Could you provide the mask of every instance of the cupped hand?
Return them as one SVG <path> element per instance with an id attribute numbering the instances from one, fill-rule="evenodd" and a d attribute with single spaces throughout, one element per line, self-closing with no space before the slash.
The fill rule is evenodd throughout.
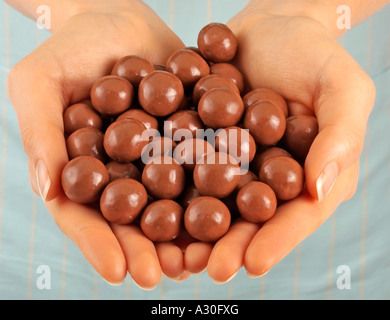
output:
<path id="1" fill-rule="evenodd" d="M 342 47 L 334 36 L 320 23 L 309 16 L 278 15 L 274 9 L 271 13 L 264 9 L 257 10 L 253 6 L 249 6 L 229 21 L 228 25 L 238 37 L 239 51 L 235 62 L 246 78 L 248 90 L 260 87 L 273 89 L 285 97 L 288 102 L 290 115 L 307 114 L 316 115 L 319 125 L 319 133 L 312 145 L 304 165 L 306 180 L 306 189 L 300 196 L 278 208 L 276 214 L 262 226 L 239 220 L 224 237 L 217 243 L 211 253 L 207 266 L 208 273 L 216 282 L 227 282 L 243 265 L 250 276 L 259 276 L 265 274 L 298 244 L 316 230 L 336 209 L 341 203 L 351 198 L 355 192 L 358 180 L 359 158 L 363 147 L 367 121 L 374 104 L 375 88 L 371 79 Z"/>
<path id="2" fill-rule="evenodd" d="M 12 69 L 9 78 L 9 93 L 18 118 L 23 145 L 28 156 L 31 185 L 36 192 L 42 196 L 49 211 L 59 227 L 80 249 L 86 258 L 102 277 L 110 283 L 122 283 L 128 271 L 135 282 L 143 288 L 151 288 L 159 284 L 162 272 L 173 278 L 181 277 L 184 271 L 182 251 L 175 245 L 156 246 L 144 236 L 138 227 L 132 226 L 111 225 L 106 222 L 98 210 L 69 201 L 63 193 L 60 179 L 62 170 L 68 159 L 64 135 L 62 111 L 68 106 L 88 98 L 92 85 L 99 77 L 109 74 L 115 62 L 121 57 L 132 54 L 141 56 L 156 64 L 164 63 L 172 52 L 184 46 L 182 42 L 154 12 L 141 1 L 124 1 L 122 6 L 118 7 L 107 2 L 108 9 L 97 7 L 80 11 L 55 28 L 52 35 L 41 45 Z"/>

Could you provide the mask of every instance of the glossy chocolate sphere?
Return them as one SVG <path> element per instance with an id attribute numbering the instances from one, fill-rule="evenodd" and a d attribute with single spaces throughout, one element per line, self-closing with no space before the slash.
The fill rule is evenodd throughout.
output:
<path id="1" fill-rule="evenodd" d="M 220 23 L 211 23 L 202 28 L 198 35 L 197 44 L 200 51 L 203 57 L 208 60 L 215 63 L 222 62 L 227 62 L 232 60 L 235 56 L 237 52 L 238 46 L 238 42 L 236 37 L 227 25 Z"/>
<path id="2" fill-rule="evenodd" d="M 165 156 L 173 157 L 174 151 L 177 145 L 171 138 L 166 137 L 156 136 L 149 142 L 147 146 L 143 149 L 141 159 L 144 164 L 146 164 L 152 159 L 155 157 L 164 155 Z"/>
<path id="3" fill-rule="evenodd" d="M 252 171 L 248 170 L 245 174 L 241 174 L 240 177 L 240 179 L 236 188 L 235 191 L 239 191 L 241 189 L 246 185 L 251 182 L 259 180 L 258 175 L 257 175 Z"/>
<path id="4" fill-rule="evenodd" d="M 316 117 L 307 115 L 302 115 L 298 116 L 291 116 L 286 119 L 286 130 L 283 139 L 286 149 L 297 159 L 302 161 L 305 159 L 314 140 L 318 134 L 318 122 Z"/>
<path id="5" fill-rule="evenodd" d="M 304 171 L 300 164 L 292 158 L 288 157 L 275 157 L 266 161 L 261 168 L 259 174 L 259 180 L 265 183 L 271 187 L 279 200 L 290 200 L 298 196 L 302 192 L 304 184 Z"/>
<path id="6" fill-rule="evenodd" d="M 149 74 L 155 70 L 153 64 L 149 61 L 139 56 L 134 55 L 130 55 L 121 58 L 117 62 L 113 68 L 111 74 L 125 78 L 130 82 L 135 89 L 137 89 L 142 79 Z"/>
<path id="7" fill-rule="evenodd" d="M 146 205 L 147 203 L 147 194 L 146 190 L 142 184 L 134 179 L 126 178 L 120 178 L 109 183 L 104 190 L 100 199 L 100 208 L 103 215 L 108 221 L 119 224 L 128 224 L 134 221 L 140 214 Z"/>
<path id="8" fill-rule="evenodd" d="M 130 178 L 139 181 L 141 181 L 141 173 L 140 171 L 134 164 L 130 163 L 122 163 L 115 161 L 111 161 L 105 165 L 108 172 L 111 181 L 122 178 Z"/>
<path id="9" fill-rule="evenodd" d="M 195 138 L 198 130 L 203 130 L 204 126 L 197 112 L 193 110 L 182 110 L 176 112 L 169 117 L 164 123 L 164 134 L 169 136 L 173 138 L 173 140 L 179 142 L 188 139 Z"/>
<path id="10" fill-rule="evenodd" d="M 104 162 L 106 158 L 106 154 L 103 143 L 104 139 L 104 134 L 99 130 L 95 128 L 91 127 L 85 127 L 87 128 L 82 128 L 75 131 L 67 138 L 66 143 L 69 159 L 73 159 L 79 156 L 91 156 L 95 157 L 101 161 Z"/>
<path id="11" fill-rule="evenodd" d="M 270 146 L 278 142 L 283 137 L 286 126 L 286 119 L 282 110 L 274 104 L 268 101 L 261 101 L 263 102 L 258 102 L 252 105 L 246 110 L 243 122 L 244 128 L 249 129 L 249 131 L 254 138 L 257 144 L 265 146 Z"/>
<path id="12" fill-rule="evenodd" d="M 145 235 L 151 240 L 155 242 L 162 242 L 171 241 L 177 238 L 181 231 L 182 221 L 183 223 L 184 210 L 178 203 L 172 200 L 166 199 L 164 200 L 158 200 L 148 205 L 142 213 L 140 226 Z"/>
<path id="13" fill-rule="evenodd" d="M 231 216 L 228 208 L 221 200 L 207 196 L 201 196 L 191 201 L 191 202 L 185 212 L 184 219 L 185 228 L 190 235 L 196 239 L 206 242 L 214 242 L 221 238 L 229 229 L 231 221 Z"/>
<path id="14" fill-rule="evenodd" d="M 280 107 L 286 118 L 288 115 L 288 106 L 286 100 L 278 93 L 270 89 L 266 88 L 257 88 L 247 93 L 243 98 L 244 104 L 246 109 L 253 104 L 257 102 L 268 101 L 273 103 L 279 107 Z"/>
<path id="15" fill-rule="evenodd" d="M 208 64 L 203 57 L 198 54 L 193 50 L 184 48 L 176 51 L 168 58 L 166 65 L 166 70 L 176 75 L 181 81 L 186 88 L 194 86 L 198 80 L 210 73 L 210 69 Z"/>
<path id="16" fill-rule="evenodd" d="M 159 127 L 158 120 L 153 116 L 141 109 L 131 109 L 121 114 L 117 119 L 117 121 L 130 118 L 135 119 L 141 122 L 148 130 L 151 129 L 158 130 Z"/>
<path id="17" fill-rule="evenodd" d="M 247 184 L 239 190 L 236 199 L 238 209 L 242 217 L 249 222 L 258 223 L 264 222 L 270 219 L 274 214 L 276 210 L 277 206 L 277 199 L 274 191 L 266 184 L 259 181 L 254 181 Z"/>
<path id="18" fill-rule="evenodd" d="M 233 81 L 241 93 L 244 91 L 244 79 L 242 74 L 240 70 L 236 68 L 233 64 L 227 63 L 215 63 L 210 66 L 210 74 L 216 74 L 221 75 L 227 77 Z"/>
<path id="19" fill-rule="evenodd" d="M 251 163 L 251 170 L 257 175 L 258 175 L 261 168 L 265 161 L 267 161 L 267 160 L 275 157 L 280 156 L 292 157 L 290 153 L 284 149 L 279 147 L 269 147 L 262 151 L 256 154 L 256 155 Z"/>
<path id="20" fill-rule="evenodd" d="M 206 196 L 210 196 L 221 199 L 232 193 L 237 186 L 240 178 L 240 169 L 237 160 L 228 154 L 219 152 L 213 152 L 207 154 L 199 160 L 194 169 L 193 175 L 194 183 L 200 193 Z"/>
<path id="21" fill-rule="evenodd" d="M 142 173 L 142 182 L 151 196 L 157 199 L 175 199 L 181 194 L 185 187 L 185 172 L 182 166 L 176 162 L 173 158 L 166 156 L 152 158 L 149 163 L 147 163 Z"/>
<path id="22" fill-rule="evenodd" d="M 73 105 L 72 105 L 65 109 L 63 116 L 64 126 L 64 130 L 66 134 L 70 134 L 79 129 L 87 127 L 92 127 L 102 131 L 103 126 L 103 122 L 100 116 L 93 107 L 85 103 L 78 103 Z"/>
<path id="23" fill-rule="evenodd" d="M 194 139 L 187 139 L 179 143 L 175 149 L 174 153 L 174 157 L 177 162 L 181 164 L 187 170 L 193 170 L 196 164 L 205 154 L 210 153 L 215 151 L 214 147 L 210 143 L 202 139 Z"/>
<path id="24" fill-rule="evenodd" d="M 105 165 L 99 160 L 94 157 L 88 156 L 80 156 L 68 162 L 63 169 L 61 177 L 61 182 L 65 195 L 72 201 L 82 204 L 88 204 L 97 201 L 106 185 L 109 183 L 109 176 Z"/>
<path id="25" fill-rule="evenodd" d="M 223 75 L 219 74 L 211 74 L 204 77 L 199 80 L 195 85 L 192 96 L 193 102 L 197 105 L 202 97 L 208 90 L 218 88 L 226 88 L 230 89 L 234 91 L 238 94 L 240 94 L 238 87 L 234 83 L 231 79 Z"/>
<path id="26" fill-rule="evenodd" d="M 244 107 L 243 102 L 239 94 L 227 88 L 216 88 L 207 91 L 200 100 L 198 106 L 198 112 L 200 117 L 205 125 L 215 130 L 237 125 L 240 121 L 244 112 Z"/>
<path id="27" fill-rule="evenodd" d="M 124 119 L 119 121 L 116 121 L 109 126 L 106 131 L 104 141 L 104 145 L 106 152 L 112 160 L 115 160 L 121 162 L 131 162 L 140 158 L 143 148 L 148 144 L 149 140 L 147 134 L 146 136 L 147 131 L 146 127 L 139 121 L 134 119 Z"/>
<path id="28" fill-rule="evenodd" d="M 171 114 L 177 110 L 183 101 L 184 93 L 184 88 L 182 83 L 178 77 L 171 73 L 164 71 L 154 71 L 142 79 L 142 80 L 139 86 L 138 95 L 139 102 L 144 110 L 150 114 L 156 116 L 166 116 Z"/>
<path id="29" fill-rule="evenodd" d="M 133 87 L 130 82 L 123 78 L 116 76 L 109 75 L 101 78 L 96 81 L 93 85 L 90 95 L 93 107 L 103 116 L 115 116 L 127 110 L 131 105 L 134 98 L 134 91 Z"/>

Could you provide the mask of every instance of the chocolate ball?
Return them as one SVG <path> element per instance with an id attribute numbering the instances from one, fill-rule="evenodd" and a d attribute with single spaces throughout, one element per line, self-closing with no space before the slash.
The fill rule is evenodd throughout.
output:
<path id="1" fill-rule="evenodd" d="M 123 78 L 117 76 L 109 75 L 110 76 L 105 76 L 99 79 L 94 83 L 90 94 L 93 107 L 103 116 L 115 116 L 127 110 L 131 106 L 134 96 L 134 91 L 133 87 L 130 82 Z"/>
<path id="2" fill-rule="evenodd" d="M 239 190 L 236 199 L 238 209 L 242 217 L 246 220 L 250 222 L 257 223 L 261 223 L 266 221 L 270 219 L 274 214 L 276 210 L 277 206 L 277 199 L 275 193 L 270 186 L 264 183 L 258 181 L 254 181 L 247 184 Z"/>
<path id="3" fill-rule="evenodd" d="M 265 183 L 271 187 L 279 200 L 290 200 L 295 198 L 302 192 L 304 184 L 304 172 L 302 167 L 295 159 L 288 157 L 275 157 L 266 161 L 261 168 L 259 174 L 259 180 Z"/>
<path id="4" fill-rule="evenodd" d="M 184 213 L 184 209 L 176 202 L 172 200 L 167 199 L 163 200 L 157 200 L 146 207 L 142 214 L 140 226 L 145 235 L 151 240 L 155 242 L 162 242 L 171 241 L 177 238 L 180 234 Z"/>
<path id="5" fill-rule="evenodd" d="M 67 138 L 66 143 L 69 159 L 73 159 L 79 156 L 91 156 L 95 157 L 104 163 L 106 159 L 106 154 L 103 143 L 104 139 L 104 134 L 99 130 L 95 128 L 91 127 L 85 127 L 75 131 Z"/>
<path id="6" fill-rule="evenodd" d="M 202 196 L 199 191 L 194 184 L 190 184 L 192 185 L 188 185 L 183 192 L 180 198 L 180 202 L 181 206 L 185 209 L 188 207 L 192 200 L 201 196 Z"/>
<path id="7" fill-rule="evenodd" d="M 140 182 L 141 180 L 141 174 L 139 169 L 132 163 L 122 163 L 115 161 L 111 161 L 105 165 L 108 172 L 110 178 L 110 182 L 117 179 L 124 178 L 130 178 L 136 180 Z"/>
<path id="8" fill-rule="evenodd" d="M 307 115 L 301 115 L 299 116 L 291 116 L 286 119 L 286 130 L 283 139 L 286 149 L 297 159 L 304 161 L 314 140 L 318 134 L 318 122 L 316 117 Z"/>
<path id="9" fill-rule="evenodd" d="M 273 103 L 279 107 L 280 107 L 286 118 L 288 115 L 288 106 L 286 100 L 278 93 L 270 89 L 266 88 L 257 88 L 247 93 L 243 98 L 244 105 L 246 109 L 256 102 L 268 101 Z"/>
<path id="10" fill-rule="evenodd" d="M 143 148 L 148 144 L 149 140 L 147 129 L 140 121 L 133 119 L 122 119 L 124 120 L 116 121 L 107 128 L 104 139 L 104 148 L 111 159 L 120 162 L 132 162 L 141 157 Z"/>
<path id="11" fill-rule="evenodd" d="M 205 154 L 210 153 L 215 151 L 214 147 L 210 143 L 202 139 L 194 139 L 188 139 L 183 141 L 178 144 L 174 151 L 174 156 L 175 160 L 183 166 L 186 170 L 193 170 L 196 164 Z"/>
<path id="12" fill-rule="evenodd" d="M 153 116 L 149 114 L 143 110 L 139 109 L 131 109 L 121 114 L 117 119 L 117 121 L 124 119 L 129 119 L 127 118 L 135 119 L 139 121 L 149 130 L 151 129 L 158 130 L 159 128 L 158 120 Z"/>
<path id="13" fill-rule="evenodd" d="M 278 147 L 270 147 L 262 151 L 257 154 L 256 155 L 251 163 L 251 170 L 257 175 L 258 175 L 261 168 L 265 161 L 272 158 L 280 156 L 291 157 L 292 159 L 292 155 L 289 152 L 282 148 Z"/>
<path id="14" fill-rule="evenodd" d="M 187 139 L 196 138 L 198 130 L 203 130 L 204 126 L 197 112 L 193 110 L 181 110 L 183 111 L 178 111 L 171 115 L 164 123 L 164 134 L 169 136 L 173 138 L 173 140 L 179 142 Z"/>
<path id="15" fill-rule="evenodd" d="M 240 178 L 240 168 L 236 159 L 226 153 L 218 152 L 212 152 L 205 155 L 196 163 L 193 173 L 194 184 L 201 194 L 221 199 L 232 193 L 237 186 Z"/>
<path id="16" fill-rule="evenodd" d="M 185 172 L 182 166 L 175 161 L 172 157 L 166 156 L 154 157 L 150 162 L 146 164 L 142 174 L 142 182 L 151 196 L 157 199 L 175 199 L 181 194 L 185 187 Z"/>
<path id="17" fill-rule="evenodd" d="M 238 46 L 238 42 L 236 37 L 227 25 L 220 23 L 210 23 L 201 29 L 198 35 L 197 44 L 200 51 L 203 57 L 208 60 L 215 63 L 222 62 L 227 62 L 232 60 L 235 56 L 237 52 Z"/>
<path id="18" fill-rule="evenodd" d="M 138 88 L 140 83 L 143 78 L 155 70 L 153 64 L 149 61 L 139 56 L 134 55 L 130 55 L 121 58 L 117 61 L 111 73 L 113 75 L 119 76 L 127 79 L 132 85 L 136 89 Z"/>
<path id="19" fill-rule="evenodd" d="M 65 134 L 70 134 L 79 129 L 87 127 L 92 127 L 102 131 L 103 126 L 103 122 L 100 116 L 93 107 L 85 103 L 78 103 L 72 105 L 65 109 L 63 116 Z"/>
<path id="20" fill-rule="evenodd" d="M 241 94 L 244 90 L 244 79 L 242 74 L 240 70 L 238 69 L 233 65 L 229 63 L 215 63 L 210 66 L 210 74 L 215 74 L 224 76 L 232 80 L 237 87 Z"/>
<path id="21" fill-rule="evenodd" d="M 226 88 L 230 89 L 234 91 L 238 94 L 240 94 L 239 89 L 231 79 L 223 75 L 217 74 L 211 74 L 204 77 L 199 80 L 194 86 L 192 98 L 194 103 L 197 105 L 202 97 L 208 90 L 218 88 Z"/>
<path id="22" fill-rule="evenodd" d="M 147 203 L 147 194 L 146 190 L 142 184 L 134 179 L 126 178 L 120 178 L 109 183 L 105 188 L 100 199 L 100 208 L 103 215 L 108 221 L 119 224 L 130 224 L 140 215 Z"/>
<path id="23" fill-rule="evenodd" d="M 221 200 L 207 196 L 202 196 L 192 200 L 184 214 L 184 222 L 187 232 L 194 238 L 204 242 L 214 242 L 218 240 L 227 233 L 231 222 L 231 216 L 228 208 Z"/>
<path id="24" fill-rule="evenodd" d="M 240 121 L 244 112 L 244 106 L 240 95 L 230 89 L 224 88 L 216 88 L 207 91 L 200 100 L 198 106 L 198 112 L 200 117 L 205 125 L 215 130 L 237 125 Z"/>
<path id="25" fill-rule="evenodd" d="M 164 71 L 154 71 L 142 79 L 142 80 L 139 86 L 138 97 L 141 107 L 150 114 L 156 116 L 166 116 L 171 114 L 178 109 L 183 100 L 184 94 L 184 88 L 182 83 L 178 77 L 171 73 Z"/>
<path id="26" fill-rule="evenodd" d="M 239 191 L 240 190 L 246 185 L 251 182 L 259 180 L 257 175 L 253 172 L 249 170 L 244 174 L 240 174 L 240 179 L 236 188 L 235 191 Z"/>
<path id="27" fill-rule="evenodd" d="M 142 152 L 141 161 L 145 164 L 155 157 L 164 155 L 165 156 L 173 157 L 174 151 L 177 145 L 171 138 L 157 136 L 152 139 L 144 149 Z"/>
<path id="28" fill-rule="evenodd" d="M 194 86 L 198 80 L 210 73 L 210 69 L 208 64 L 201 55 L 197 54 L 194 50 L 184 48 L 176 51 L 168 58 L 166 65 L 166 70 L 172 73 L 178 77 L 186 88 Z"/>
<path id="29" fill-rule="evenodd" d="M 216 137 L 215 142 L 215 149 L 218 151 L 224 152 L 236 158 L 239 164 L 243 166 L 249 167 L 249 164 L 253 159 L 256 153 L 256 143 L 254 139 L 250 133 L 246 130 L 236 126 L 232 126 L 224 129 L 219 132 Z"/>
<path id="30" fill-rule="evenodd" d="M 69 161 L 63 169 L 61 176 L 61 181 L 64 193 L 72 201 L 82 204 L 87 204 L 92 203 L 98 200 L 104 188 L 109 182 L 109 176 L 105 165 L 99 160 L 94 157 L 88 156 L 80 156 Z"/>
<path id="31" fill-rule="evenodd" d="M 270 146 L 278 142 L 283 137 L 286 127 L 286 119 L 282 110 L 274 104 L 268 101 L 261 101 L 263 102 L 258 102 L 252 105 L 246 110 L 243 121 L 244 128 L 249 129 L 249 131 L 254 138 L 257 144 L 265 146 Z"/>

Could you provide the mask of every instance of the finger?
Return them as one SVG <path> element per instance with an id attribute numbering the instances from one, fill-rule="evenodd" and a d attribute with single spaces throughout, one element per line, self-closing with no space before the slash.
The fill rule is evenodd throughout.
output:
<path id="1" fill-rule="evenodd" d="M 144 235 L 138 226 L 134 225 L 124 225 L 112 224 L 112 229 L 121 246 L 126 258 L 128 270 L 135 283 L 142 288 L 146 290 L 150 290 L 156 287 L 161 280 L 162 272 L 155 246 L 153 242 Z"/>
<path id="2" fill-rule="evenodd" d="M 245 254 L 244 265 L 249 275 L 254 276 L 259 276 L 266 273 L 304 239 L 312 233 L 331 215 L 341 202 L 345 201 L 350 196 L 356 185 L 358 166 L 357 162 L 341 174 L 337 180 L 334 187 L 328 197 L 324 201 L 319 202 L 314 199 L 306 192 L 297 198 L 280 206 L 274 216 L 261 227 L 252 240 Z"/>
<path id="3" fill-rule="evenodd" d="M 30 183 L 30 185 L 33 191 L 36 195 L 40 196 L 40 193 L 37 185 L 36 172 L 35 166 L 33 164 L 29 159 L 28 162 L 28 171 Z"/>
<path id="4" fill-rule="evenodd" d="M 155 244 L 157 253 L 160 263 L 163 274 L 169 278 L 174 279 L 179 279 L 183 275 L 184 271 L 184 259 L 183 252 L 178 246 L 171 242 L 163 242 Z"/>
<path id="5" fill-rule="evenodd" d="M 319 127 L 319 133 L 311 147 L 305 163 L 305 171 L 308 191 L 316 199 L 321 201 L 327 196 L 339 174 L 359 159 L 363 147 L 366 128 L 369 116 L 374 104 L 375 94 L 375 88 L 372 82 L 364 72 L 351 60 L 341 57 L 325 67 L 324 76 L 326 80 L 320 85 L 318 98 L 314 105 Z M 339 77 L 342 71 L 343 76 Z"/>
<path id="6" fill-rule="evenodd" d="M 232 279 L 243 265 L 244 258 L 246 250 L 259 228 L 258 224 L 251 223 L 244 220 L 240 220 L 234 223 L 226 235 L 217 242 L 210 256 L 207 268 L 208 273 L 211 278 L 218 283 L 225 283 Z"/>
<path id="7" fill-rule="evenodd" d="M 107 281 L 112 284 L 118 284 L 123 282 L 126 276 L 127 271 L 125 258 L 121 248 L 109 225 L 100 213 L 94 208 L 69 201 L 64 194 L 51 201 L 46 203 L 47 207 L 61 231 L 73 241 L 77 245 L 84 256 L 96 271 Z"/>
<path id="8" fill-rule="evenodd" d="M 203 272 L 206 268 L 210 256 L 213 248 L 213 245 L 209 243 L 197 242 L 193 242 L 187 246 L 184 257 L 185 269 L 190 272 L 195 274 Z"/>

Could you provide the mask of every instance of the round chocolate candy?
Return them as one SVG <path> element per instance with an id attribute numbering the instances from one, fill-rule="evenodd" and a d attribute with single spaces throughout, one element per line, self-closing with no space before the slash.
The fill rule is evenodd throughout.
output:
<path id="1" fill-rule="evenodd" d="M 155 201 L 147 206 L 143 212 L 141 218 L 140 226 L 145 235 L 151 240 L 155 242 L 162 242 L 171 241 L 177 238 L 181 231 L 182 222 L 183 220 L 184 210 L 177 202 L 167 199 Z"/>
<path id="2" fill-rule="evenodd" d="M 266 184 L 259 181 L 254 181 L 247 184 L 239 190 L 236 199 L 238 209 L 242 217 L 246 220 L 250 222 L 257 223 L 261 223 L 266 221 L 270 219 L 274 214 L 276 210 L 277 206 L 277 199 L 275 193 L 270 186 Z"/>
<path id="3" fill-rule="evenodd" d="M 143 110 L 139 109 L 131 109 L 121 114 L 117 119 L 117 121 L 128 118 L 135 119 L 141 122 L 148 130 L 152 129 L 154 130 L 158 130 L 159 128 L 158 120 L 153 116 L 149 114 Z"/>
<path id="4" fill-rule="evenodd" d="M 151 196 L 157 199 L 175 199 L 181 194 L 185 187 L 185 172 L 182 166 L 175 161 L 172 157 L 166 156 L 152 158 L 146 165 L 142 173 L 142 182 Z"/>
<path id="5" fill-rule="evenodd" d="M 194 184 L 190 184 L 192 185 L 188 185 L 183 192 L 181 197 L 180 198 L 180 202 L 181 206 L 185 209 L 188 207 L 192 200 L 201 196 L 202 196 L 199 191 L 195 186 Z"/>
<path id="6" fill-rule="evenodd" d="M 227 153 L 232 156 L 236 158 L 238 162 L 241 166 L 249 166 L 249 164 L 253 159 L 256 153 L 256 143 L 254 139 L 250 133 L 246 130 L 236 126 L 232 126 L 221 130 L 217 135 L 215 141 L 215 149 L 218 151 Z"/>
<path id="7" fill-rule="evenodd" d="M 139 181 L 141 181 L 141 174 L 139 170 L 134 164 L 130 163 L 122 163 L 115 161 L 111 161 L 105 165 L 108 172 L 110 178 L 110 182 L 117 179 L 124 178 L 130 178 Z"/>
<path id="8" fill-rule="evenodd" d="M 241 174 L 240 177 L 240 179 L 236 188 L 235 191 L 239 191 L 240 190 L 246 185 L 251 182 L 259 180 L 257 175 L 252 171 L 248 170 L 245 174 Z"/>
<path id="9" fill-rule="evenodd" d="M 104 139 L 104 148 L 111 159 L 121 162 L 132 162 L 141 157 L 142 151 L 149 141 L 149 136 L 146 128 L 140 121 L 133 119 L 123 119 L 113 123 L 107 128 Z"/>
<path id="10" fill-rule="evenodd" d="M 280 156 L 291 157 L 292 159 L 292 155 L 289 152 L 282 148 L 278 147 L 270 147 L 266 149 L 256 154 L 256 155 L 251 163 L 251 170 L 257 175 L 258 175 L 261 168 L 265 161 L 272 158 Z"/>
<path id="11" fill-rule="evenodd" d="M 152 159 L 155 157 L 164 155 L 165 156 L 173 157 L 174 151 L 177 145 L 175 141 L 174 142 L 171 138 L 165 137 L 157 136 L 153 138 L 143 150 L 142 152 L 141 159 L 144 164 L 146 164 Z"/>
<path id="12" fill-rule="evenodd" d="M 95 128 L 91 127 L 85 127 L 75 131 L 67 138 L 66 143 L 69 159 L 73 159 L 79 156 L 91 156 L 95 157 L 104 163 L 106 159 L 106 154 L 103 143 L 104 139 L 104 134 L 99 130 Z"/>
<path id="13" fill-rule="evenodd" d="M 130 107 L 134 98 L 134 89 L 130 82 L 123 78 L 117 76 L 109 75 L 110 76 L 105 76 L 99 79 L 94 83 L 90 93 L 91 101 L 93 106 L 101 115 L 106 116 L 116 116 L 125 111 Z"/>
<path id="14" fill-rule="evenodd" d="M 240 70 L 238 69 L 233 65 L 229 63 L 215 63 L 210 66 L 210 74 L 216 74 L 224 76 L 232 80 L 235 83 L 241 94 L 244 90 L 244 79 L 242 74 Z"/>
<path id="15" fill-rule="evenodd" d="M 184 87 L 187 88 L 194 86 L 198 80 L 210 73 L 210 69 L 208 64 L 201 55 L 190 49 L 183 48 L 176 51 L 169 57 L 167 61 L 166 66 L 167 71 L 172 73 L 178 77 L 182 82 Z"/>
<path id="16" fill-rule="evenodd" d="M 286 119 L 286 130 L 283 139 L 286 149 L 297 159 L 304 161 L 315 138 L 318 134 L 318 122 L 316 117 L 307 115 L 301 115 L 299 116 L 291 116 Z"/>
<path id="17" fill-rule="evenodd" d="M 201 196 L 191 201 L 191 202 L 185 212 L 184 217 L 184 223 L 186 231 L 194 238 L 206 242 L 214 242 L 220 239 L 229 229 L 231 221 L 231 216 L 228 208 L 221 200 L 207 196 Z"/>
<path id="18" fill-rule="evenodd" d="M 231 79 L 223 75 L 217 74 L 210 74 L 200 79 L 194 86 L 192 98 L 194 103 L 197 105 L 202 97 L 208 90 L 218 88 L 226 88 L 230 89 L 234 91 L 238 94 L 240 94 L 239 89 Z"/>
<path id="19" fill-rule="evenodd" d="M 70 134 L 79 129 L 87 127 L 92 127 L 102 131 L 103 126 L 103 122 L 100 116 L 93 107 L 85 103 L 78 103 L 72 105 L 65 109 L 63 116 L 65 134 Z"/>
<path id="20" fill-rule="evenodd" d="M 184 88 L 182 83 L 178 77 L 171 73 L 164 71 L 154 71 L 142 79 L 142 80 L 139 86 L 138 97 L 141 107 L 150 114 L 156 116 L 166 116 L 171 114 L 177 110 L 183 101 L 184 93 Z"/>
<path id="21" fill-rule="evenodd" d="M 210 23 L 201 29 L 198 35 L 197 44 L 200 51 L 203 57 L 207 60 L 215 63 L 222 62 L 227 62 L 232 60 L 235 56 L 237 52 L 238 46 L 238 42 L 236 37 L 227 25 L 220 23 Z"/>
<path id="22" fill-rule="evenodd" d="M 187 139 L 183 141 L 178 144 L 174 151 L 174 156 L 175 160 L 183 166 L 186 170 L 193 170 L 196 164 L 205 154 L 210 153 L 215 151 L 214 147 L 210 143 L 202 139 L 194 139 Z"/>
<path id="23" fill-rule="evenodd" d="M 120 58 L 116 63 L 112 70 L 111 74 L 125 78 L 130 82 L 135 89 L 137 89 L 142 79 L 150 73 L 156 70 L 151 62 L 139 56 L 134 55 L 130 55 Z"/>
<path id="24" fill-rule="evenodd" d="M 201 119 L 205 125 L 215 130 L 237 125 L 240 121 L 244 112 L 244 107 L 243 102 L 239 94 L 238 94 L 232 90 L 225 88 L 216 88 L 207 91 L 200 100 L 198 106 L 198 112 Z"/>
<path id="25" fill-rule="evenodd" d="M 176 112 L 169 117 L 164 123 L 164 135 L 168 135 L 175 141 L 179 142 L 187 139 L 196 138 L 198 130 L 203 130 L 204 126 L 197 112 L 193 110 L 182 110 Z"/>
<path id="26" fill-rule="evenodd" d="M 304 172 L 302 167 L 295 159 L 288 157 L 275 157 L 266 161 L 261 168 L 259 174 L 259 180 L 265 183 L 271 187 L 279 200 L 290 200 L 298 196 L 302 192 L 304 184 Z"/>
<path id="27" fill-rule="evenodd" d="M 237 186 L 240 179 L 240 168 L 236 159 L 228 154 L 220 152 L 211 152 L 203 156 L 197 163 L 194 169 L 193 174 L 194 184 L 201 194 L 221 199 L 226 197 L 232 193 Z"/>
<path id="28" fill-rule="evenodd" d="M 104 188 L 109 182 L 109 176 L 105 165 L 99 160 L 94 157 L 88 156 L 80 156 L 69 161 L 63 169 L 61 176 L 61 182 L 65 195 L 72 201 L 82 204 L 87 204 L 92 203 L 98 200 Z"/>
<path id="29" fill-rule="evenodd" d="M 277 106 L 271 102 L 267 101 L 262 101 L 253 104 L 246 110 L 243 121 L 244 128 L 249 129 L 249 131 L 254 138 L 257 144 L 265 146 L 270 146 L 278 142 L 283 137 L 286 127 L 286 119 L 282 110 Z"/>
<path id="30" fill-rule="evenodd" d="M 286 100 L 278 93 L 270 89 L 266 88 L 257 88 L 247 93 L 243 98 L 244 105 L 246 109 L 256 102 L 268 101 L 273 103 L 279 107 L 280 107 L 286 118 L 288 115 L 288 106 Z"/>
<path id="31" fill-rule="evenodd" d="M 142 184 L 134 179 L 126 178 L 120 178 L 109 183 L 105 188 L 100 199 L 100 208 L 103 215 L 108 221 L 119 224 L 127 224 L 131 223 L 139 216 L 146 205 L 148 199 L 146 190 Z"/>

